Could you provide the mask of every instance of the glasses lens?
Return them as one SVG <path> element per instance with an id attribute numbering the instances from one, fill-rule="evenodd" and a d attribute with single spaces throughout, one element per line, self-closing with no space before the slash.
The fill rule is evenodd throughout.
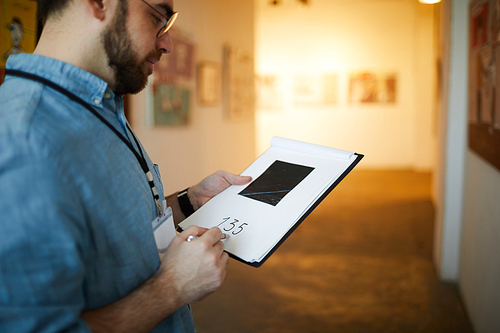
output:
<path id="1" fill-rule="evenodd" d="M 178 12 L 174 12 L 173 14 L 160 30 L 157 35 L 157 38 L 159 38 L 163 36 L 164 34 L 168 32 L 168 31 L 173 25 L 178 15 Z"/>

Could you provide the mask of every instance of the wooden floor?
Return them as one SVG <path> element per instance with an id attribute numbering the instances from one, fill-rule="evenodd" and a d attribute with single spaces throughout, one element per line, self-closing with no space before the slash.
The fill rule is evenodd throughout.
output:
<path id="1" fill-rule="evenodd" d="M 193 306 L 195 320 L 200 333 L 237 332 L 430 332 L 473 332 L 455 286 L 438 282 L 431 258 L 434 210 L 430 198 L 431 175 L 406 171 L 374 171 L 354 170 L 299 227 L 262 267 L 254 268 L 231 259 L 226 282 L 219 291 Z"/>

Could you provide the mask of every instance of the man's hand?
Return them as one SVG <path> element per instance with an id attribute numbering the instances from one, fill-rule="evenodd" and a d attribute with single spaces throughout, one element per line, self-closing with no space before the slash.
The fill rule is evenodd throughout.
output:
<path id="1" fill-rule="evenodd" d="M 195 226 L 191 226 L 174 238 L 168 248 L 158 272 L 128 295 L 117 301 L 104 307 L 82 313 L 82 318 L 86 320 L 95 332 L 149 332 L 161 321 L 181 306 L 199 301 L 215 291 L 222 285 L 226 276 L 226 269 L 229 259 L 228 254 L 224 252 L 224 244 L 220 241 L 221 233 L 220 229 L 215 227 L 208 230 Z M 250 181 L 252 177 L 243 177 L 219 170 L 188 190 L 188 197 L 196 210 L 211 198 L 231 185 L 243 185 Z M 176 222 L 183 219 L 183 215 L 178 204 L 177 195 L 173 194 L 166 199 L 173 210 Z M 198 237 L 194 240 L 187 243 L 186 238 L 191 235 Z"/>
<path id="2" fill-rule="evenodd" d="M 224 190 L 231 185 L 243 185 L 251 181 L 251 177 L 247 176 L 240 176 L 224 171 L 218 171 L 204 179 L 198 184 L 189 188 L 188 191 L 188 198 L 195 211 L 198 209 L 210 199 Z M 174 193 L 166 197 L 168 205 L 172 208 L 174 219 L 175 227 L 186 217 L 181 210 L 178 202 L 177 193 Z"/>
<path id="3" fill-rule="evenodd" d="M 195 210 L 199 208 L 214 196 L 221 192 L 231 185 L 243 185 L 251 181 L 251 177 L 247 176 L 240 176 L 220 170 L 202 180 L 200 183 L 188 189 L 188 196 L 192 205 Z"/>
<path id="4" fill-rule="evenodd" d="M 178 306 L 197 302 L 201 300 L 218 289 L 224 281 L 226 276 L 226 269 L 229 259 L 228 254 L 224 252 L 224 245 L 220 238 L 222 234 L 219 228 L 215 227 L 208 230 L 200 227 L 192 226 L 176 236 L 172 241 L 163 259 L 162 264 L 155 277 L 157 285 L 167 285 L 174 288 L 170 290 L 169 296 L 179 301 Z M 185 240 L 191 235 L 198 237 L 192 241 L 188 242 Z"/>
<path id="5" fill-rule="evenodd" d="M 195 226 L 191 226 L 174 238 L 169 246 L 158 271 L 149 279 L 139 286 L 128 295 L 113 303 L 98 309 L 87 311 L 81 314 L 82 318 L 88 322 L 94 332 L 149 332 L 160 322 L 180 307 L 201 300 L 219 288 L 226 278 L 226 269 L 229 259 L 228 254 L 224 252 L 224 244 L 220 241 L 221 231 L 216 227 L 209 230 Z M 185 241 L 189 235 L 197 236 L 195 240 L 189 242 Z"/>

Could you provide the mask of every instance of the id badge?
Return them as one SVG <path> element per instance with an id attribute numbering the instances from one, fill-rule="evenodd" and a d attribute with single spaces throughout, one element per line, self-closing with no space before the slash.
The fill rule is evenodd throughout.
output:
<path id="1" fill-rule="evenodd" d="M 151 221 L 155 240 L 159 253 L 165 253 L 169 245 L 172 240 L 176 235 L 174 224 L 172 209 L 166 206 L 166 200 L 163 200 L 162 207 L 164 212 L 162 216 L 155 218 L 152 222 Z"/>

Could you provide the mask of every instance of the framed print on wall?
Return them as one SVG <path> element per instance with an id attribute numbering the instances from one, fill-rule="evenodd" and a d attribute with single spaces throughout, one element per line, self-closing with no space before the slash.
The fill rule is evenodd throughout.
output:
<path id="1" fill-rule="evenodd" d="M 251 54 L 241 49 L 229 46 L 224 46 L 224 93 L 225 99 L 224 101 L 227 117 L 232 120 L 239 119 L 248 119 L 254 117 L 255 99 L 255 86 L 253 58 Z"/>
<path id="2" fill-rule="evenodd" d="M 0 84 L 3 83 L 6 61 L 10 55 L 22 53 L 31 53 L 34 51 L 38 37 L 37 31 L 38 26 L 37 13 L 37 1 L 33 0 L 2 0 L 0 3 L 0 74 Z"/>
<path id="3" fill-rule="evenodd" d="M 349 94 L 348 99 L 350 103 L 357 104 L 388 103 L 395 103 L 397 95 L 397 77 L 395 73 L 374 72 L 370 71 L 365 71 L 361 72 L 351 73 L 349 76 Z"/>
<path id="4" fill-rule="evenodd" d="M 500 62 L 500 2 L 496 0 L 474 0 L 470 3 L 469 12 L 469 59 L 468 114 L 468 139 L 470 148 L 489 163 L 500 171 L 500 73 L 496 73 Z"/>
<path id="5" fill-rule="evenodd" d="M 221 96 L 221 70 L 219 65 L 215 63 L 211 62 L 201 62 L 198 67 L 198 100 L 200 104 L 210 106 L 215 106 L 220 104 Z"/>

